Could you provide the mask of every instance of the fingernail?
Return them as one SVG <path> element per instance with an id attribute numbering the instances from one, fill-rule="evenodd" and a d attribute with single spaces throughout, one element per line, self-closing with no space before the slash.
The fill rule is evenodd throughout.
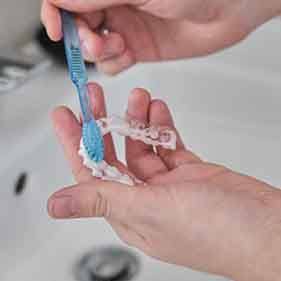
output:
<path id="1" fill-rule="evenodd" d="M 48 209 L 51 216 L 58 219 L 69 218 L 75 217 L 76 213 L 77 215 L 77 210 L 75 202 L 71 196 L 64 196 L 60 197 L 52 198 L 48 205 Z"/>
<path id="2" fill-rule="evenodd" d="M 91 49 L 88 43 L 86 42 L 88 41 L 82 41 L 81 43 L 82 51 L 84 58 L 85 58 L 90 61 L 94 61 L 95 59 L 92 53 L 91 54 Z"/>

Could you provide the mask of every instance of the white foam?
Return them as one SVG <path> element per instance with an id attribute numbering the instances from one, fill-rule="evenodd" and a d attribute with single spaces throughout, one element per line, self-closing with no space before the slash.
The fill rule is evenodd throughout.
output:
<path id="1" fill-rule="evenodd" d="M 86 151 L 82 140 L 81 138 L 79 154 L 83 159 L 83 164 L 92 171 L 92 175 L 103 180 L 109 181 L 113 181 L 132 186 L 135 185 L 136 181 L 135 181 L 127 175 L 122 173 L 115 167 L 111 166 L 104 161 L 97 163 L 90 159 L 87 152 Z"/>

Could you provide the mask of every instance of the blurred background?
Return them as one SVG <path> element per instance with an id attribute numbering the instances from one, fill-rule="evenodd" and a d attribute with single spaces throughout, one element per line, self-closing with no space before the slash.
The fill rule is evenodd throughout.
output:
<path id="1" fill-rule="evenodd" d="M 73 182 L 71 173 L 53 133 L 49 115 L 56 105 L 65 104 L 78 113 L 78 99 L 62 64 L 63 58 L 60 47 L 49 43 L 40 27 L 39 16 L 40 0 L 12 0 L 0 2 L 0 201 L 0 281 L 75 281 L 113 281 L 134 280 L 139 281 L 158 280 L 165 281 L 176 280 L 205 281 L 224 280 L 217 277 L 157 262 L 122 244 L 103 220 L 85 220 L 70 222 L 59 222 L 50 220 L 46 211 L 47 198 L 54 191 Z M 91 68 L 90 73 L 91 80 L 97 81 L 104 87 L 110 113 L 122 114 L 125 109 L 128 94 L 132 88 L 141 86 L 150 90 L 154 97 L 164 99 L 171 107 L 179 129 L 188 145 L 202 157 L 256 177 L 276 186 L 280 186 L 281 149 L 280 145 L 281 137 L 281 89 L 280 68 L 281 25 L 279 20 L 273 20 L 262 27 L 240 45 L 206 58 L 158 64 L 140 65 L 113 78 L 106 77 Z M 117 138 L 116 143 L 121 159 L 124 151 L 122 141 Z M 55 50 L 52 55 L 48 50 Z"/>
<path id="2" fill-rule="evenodd" d="M 31 38 L 33 32 L 36 28 L 38 24 L 40 16 L 38 12 L 41 4 L 39 0 L 23 0 L 19 2 L 14 0 L 10 1 L 1 1 L 0 6 L 0 23 L 1 27 L 0 32 L 0 48 L 6 46 L 11 46 L 11 44 L 19 43 L 23 40 L 27 40 Z"/>

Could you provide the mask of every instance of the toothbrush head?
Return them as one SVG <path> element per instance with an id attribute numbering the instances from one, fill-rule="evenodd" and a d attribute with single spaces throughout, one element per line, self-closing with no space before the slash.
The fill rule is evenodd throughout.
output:
<path id="1" fill-rule="evenodd" d="M 95 120 L 91 119 L 89 122 L 85 122 L 83 125 L 82 131 L 83 143 L 86 150 L 91 160 L 92 160 L 97 163 L 98 163 L 104 160 L 104 144 L 103 139 L 100 128 L 98 126 Z"/>

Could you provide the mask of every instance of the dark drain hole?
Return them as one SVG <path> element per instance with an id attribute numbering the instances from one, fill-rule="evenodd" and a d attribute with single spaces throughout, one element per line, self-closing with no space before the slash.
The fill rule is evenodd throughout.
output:
<path id="1" fill-rule="evenodd" d="M 16 183 L 15 184 L 14 189 L 15 195 L 19 196 L 20 195 L 23 193 L 27 185 L 27 182 L 28 176 L 26 172 L 22 172 L 24 173 L 21 173 L 17 179 Z"/>
<path id="2" fill-rule="evenodd" d="M 103 247 L 95 249 L 87 253 L 80 260 L 75 267 L 75 273 L 77 281 L 128 281 L 133 280 L 138 273 L 140 268 L 140 262 L 138 257 L 133 253 L 126 249 L 112 246 L 110 247 Z"/>

